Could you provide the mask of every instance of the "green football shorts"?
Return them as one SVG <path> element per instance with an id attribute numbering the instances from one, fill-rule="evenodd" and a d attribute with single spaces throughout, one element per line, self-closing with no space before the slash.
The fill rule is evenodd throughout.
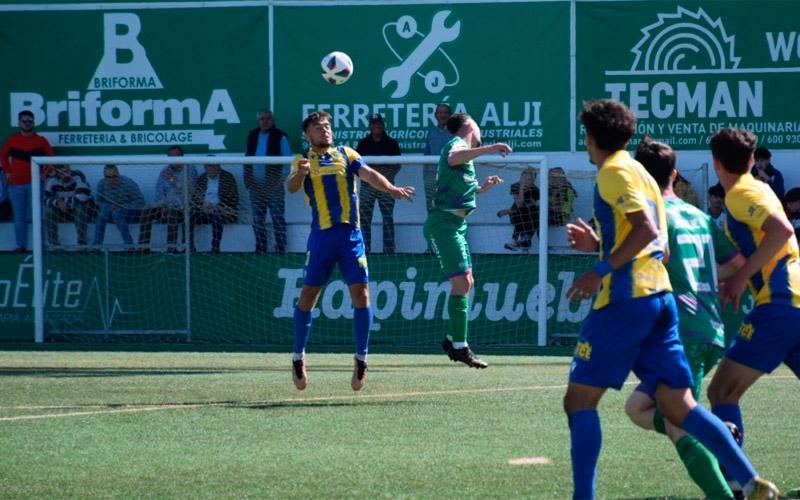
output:
<path id="1" fill-rule="evenodd" d="M 689 362 L 694 382 L 693 393 L 695 399 L 699 401 L 702 381 L 704 377 L 720 360 L 724 352 L 723 348 L 712 344 L 696 343 L 684 343 L 684 350 Z"/>
<path id="2" fill-rule="evenodd" d="M 467 223 L 465 219 L 456 215 L 440 210 L 432 210 L 428 215 L 423 228 L 423 233 L 431 249 L 438 257 L 441 269 L 447 278 L 465 273 L 470 270 L 472 266 L 470 250 L 467 238 Z"/>

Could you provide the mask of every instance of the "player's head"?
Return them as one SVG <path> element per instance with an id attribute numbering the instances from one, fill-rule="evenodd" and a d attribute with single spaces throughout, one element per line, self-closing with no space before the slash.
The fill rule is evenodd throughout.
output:
<path id="1" fill-rule="evenodd" d="M 327 148 L 331 146 L 333 141 L 333 134 L 330 121 L 331 115 L 324 111 L 311 112 L 304 120 L 302 125 L 306 140 L 314 147 L 319 148 Z"/>
<path id="2" fill-rule="evenodd" d="M 452 134 L 462 138 L 472 147 L 478 147 L 481 143 L 481 136 L 479 127 L 469 114 L 463 112 L 452 114 L 448 119 L 446 124 L 448 131 Z"/>
<path id="3" fill-rule="evenodd" d="M 646 134 L 636 149 L 635 155 L 635 159 L 640 162 L 656 181 L 660 188 L 663 190 L 668 188 L 674 179 L 676 158 L 674 150 L 667 144 L 654 140 Z"/>
<path id="4" fill-rule="evenodd" d="M 744 129 L 734 128 L 724 128 L 718 130 L 712 137 L 710 141 L 710 146 L 714 163 L 715 170 L 721 169 L 729 173 L 739 175 L 747 173 L 753 165 L 753 155 L 757 139 L 754 134 Z"/>
<path id="5" fill-rule="evenodd" d="M 607 152 L 613 152 L 624 149 L 630 139 L 635 132 L 636 120 L 634 113 L 619 101 L 608 99 L 598 99 L 585 102 L 579 118 L 586 129 L 587 139 L 587 147 L 590 151 L 594 148 Z"/>

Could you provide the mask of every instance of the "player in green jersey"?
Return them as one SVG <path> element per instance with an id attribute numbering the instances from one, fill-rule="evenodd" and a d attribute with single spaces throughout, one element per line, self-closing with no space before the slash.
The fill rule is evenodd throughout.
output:
<path id="1" fill-rule="evenodd" d="M 488 154 L 504 155 L 511 152 L 511 147 L 502 143 L 481 146 L 481 132 L 476 122 L 467 113 L 455 113 L 447 120 L 447 128 L 455 136 L 443 146 L 437 169 L 436 191 L 432 207 L 424 224 L 423 232 L 430 247 L 438 257 L 441 268 L 450 281 L 451 291 L 447 304 L 449 316 L 448 332 L 442 344 L 450 359 L 477 368 L 486 368 L 487 364 L 475 355 L 467 344 L 468 300 L 469 293 L 474 284 L 470 251 L 467 239 L 467 225 L 466 218 L 476 207 L 476 195 L 487 191 L 492 187 L 503 182 L 497 175 L 488 176 L 483 185 L 479 185 L 473 161 L 477 157 Z"/>
<path id="2" fill-rule="evenodd" d="M 672 188 L 677 174 L 674 151 L 668 145 L 654 141 L 645 135 L 634 156 L 654 178 L 661 188 L 666 210 L 670 257 L 666 266 L 678 308 L 680 337 L 692 371 L 694 382 L 693 392 L 695 399 L 699 399 L 702 379 L 718 362 L 724 352 L 725 335 L 721 312 L 718 286 L 717 267 L 721 275 L 729 275 L 743 264 L 744 258 L 709 215 L 678 198 Z M 654 396 L 637 387 L 628 399 L 625 409 L 632 421 L 643 428 L 667 434 L 675 446 L 690 475 L 708 498 L 732 498 L 732 493 L 720 471 L 716 458 L 690 434 L 663 419 L 656 406 Z"/>

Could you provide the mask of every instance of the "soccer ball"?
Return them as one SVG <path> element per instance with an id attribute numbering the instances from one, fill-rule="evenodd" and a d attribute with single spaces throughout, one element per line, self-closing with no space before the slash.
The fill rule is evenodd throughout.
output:
<path id="1" fill-rule="evenodd" d="M 352 75 L 354 70 L 352 61 L 348 55 L 342 52 L 334 51 L 324 56 L 321 62 L 321 66 L 323 70 L 322 77 L 331 84 L 338 85 L 345 83 Z"/>

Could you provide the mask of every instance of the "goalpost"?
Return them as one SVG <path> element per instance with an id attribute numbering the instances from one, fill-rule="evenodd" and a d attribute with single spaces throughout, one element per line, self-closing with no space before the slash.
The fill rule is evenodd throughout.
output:
<path id="1" fill-rule="evenodd" d="M 275 223 L 266 215 L 270 253 L 254 254 L 253 216 L 248 191 L 243 182 L 243 164 L 287 169 L 292 158 L 195 155 L 178 157 L 154 156 L 73 156 L 32 158 L 35 342 L 140 342 L 291 345 L 293 308 L 302 284 L 302 269 L 311 213 L 302 193 L 284 194 L 287 242 L 287 253 L 275 253 Z M 476 285 L 471 295 L 469 343 L 478 346 L 537 346 L 570 344 L 591 306 L 591 301 L 570 303 L 563 298 L 570 284 L 596 257 L 569 250 L 562 221 L 553 221 L 549 183 L 553 173 L 543 155 L 512 154 L 507 157 L 492 156 L 475 159 L 480 183 L 489 175 L 498 175 L 506 181 L 478 198 L 478 208 L 468 219 Z M 74 222 L 56 223 L 57 245 L 45 229 L 48 208 L 42 204 L 40 165 L 65 165 L 83 173 L 95 194 L 105 164 L 116 164 L 120 174 L 137 182 L 145 198 L 144 212 L 155 203 L 153 192 L 159 175 L 168 164 L 184 165 L 180 172 L 188 186 L 191 166 L 203 174 L 203 165 L 217 164 L 235 177 L 239 198 L 235 216 L 224 225 L 220 253 L 209 252 L 212 231 L 208 224 L 193 223 L 192 188 L 184 192 L 181 220 L 173 221 L 178 237 L 170 241 L 164 220 L 153 220 L 151 243 L 140 243 L 143 219 L 131 217 L 129 228 L 133 243 L 126 245 L 113 221 L 108 224 L 101 244 L 77 244 Z M 421 235 L 427 211 L 422 166 L 436 164 L 438 157 L 416 155 L 395 157 L 364 157 L 376 169 L 386 164 L 402 165 L 394 184 L 415 186 L 414 202 L 397 201 L 394 206 L 395 254 L 385 254 L 380 206 L 375 206 L 371 224 L 370 289 L 375 315 L 371 345 L 410 349 L 437 346 L 446 331 L 448 283 Z M 310 347 L 352 345 L 352 311 L 346 286 L 336 270 L 315 308 Z M 512 239 L 515 229 L 505 213 L 517 202 L 511 191 L 523 172 L 533 173 L 538 194 L 534 237 Z M 564 171 L 577 197 L 570 198 L 570 219 L 591 217 L 591 195 L 595 171 Z M 90 241 L 97 224 L 97 218 L 87 221 Z"/>

